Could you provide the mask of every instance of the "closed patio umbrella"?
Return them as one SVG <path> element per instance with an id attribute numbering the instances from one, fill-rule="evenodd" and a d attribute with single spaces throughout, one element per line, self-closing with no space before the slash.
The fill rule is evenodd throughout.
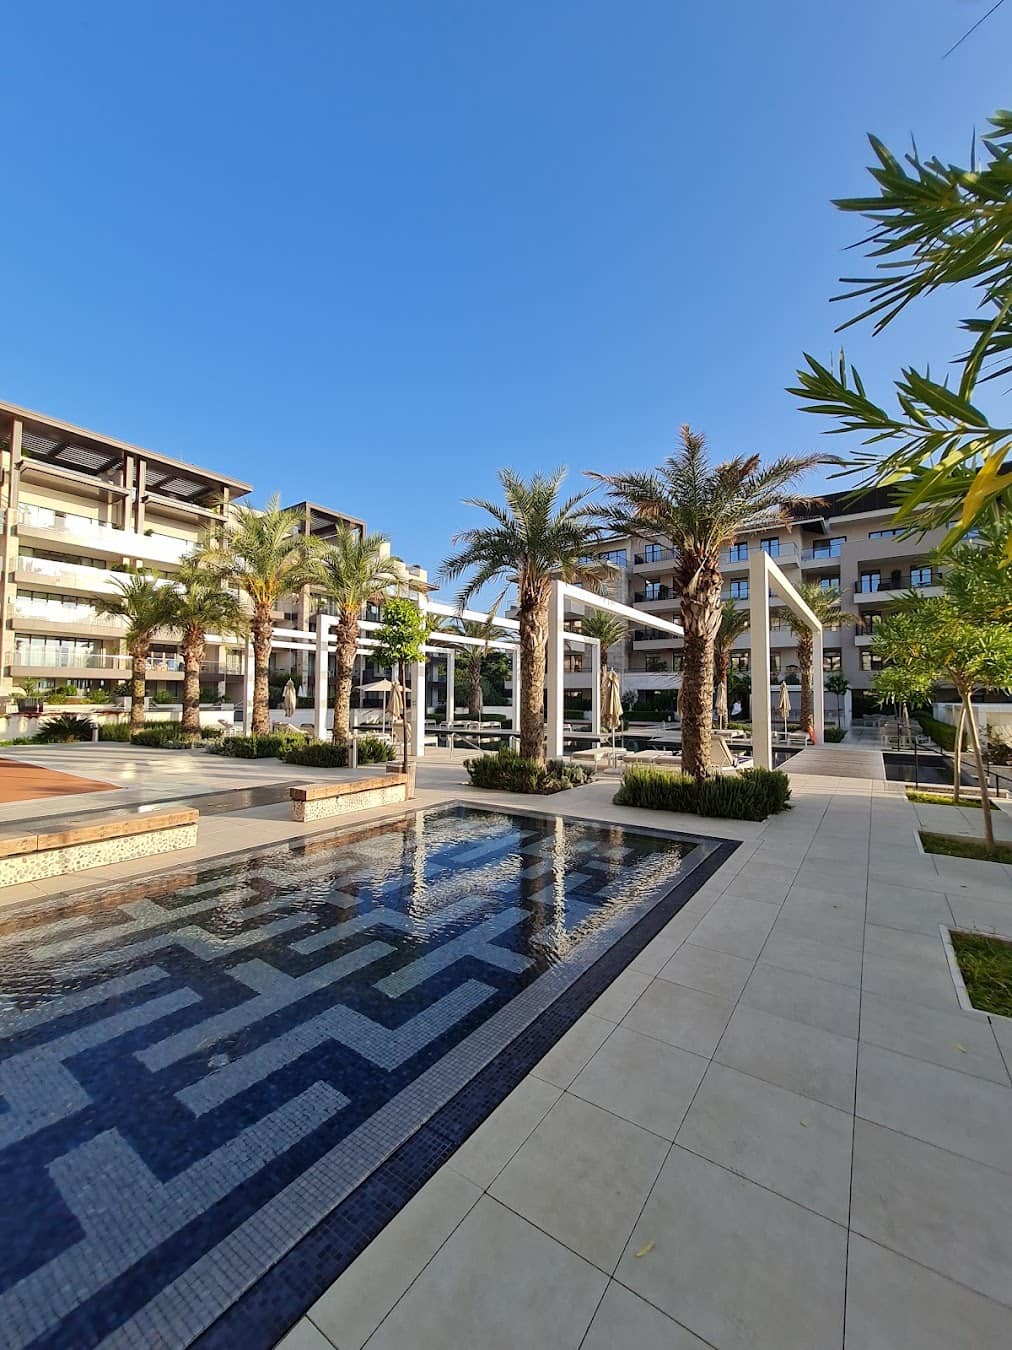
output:
<path id="1" fill-rule="evenodd" d="M 784 734 L 786 738 L 789 715 L 791 711 L 791 705 L 789 688 L 786 681 L 782 681 L 780 686 L 779 705 L 779 712 L 784 721 Z"/>
<path id="2" fill-rule="evenodd" d="M 287 719 L 290 719 L 295 713 L 297 706 L 297 692 L 293 681 L 289 678 L 284 687 L 282 699 L 284 712 Z"/>
<path id="3" fill-rule="evenodd" d="M 618 672 L 609 669 L 605 678 L 604 699 L 602 714 L 602 725 L 612 733 L 612 750 L 614 756 L 615 746 L 615 733 L 622 723 L 623 710 L 622 708 L 620 682 Z"/>

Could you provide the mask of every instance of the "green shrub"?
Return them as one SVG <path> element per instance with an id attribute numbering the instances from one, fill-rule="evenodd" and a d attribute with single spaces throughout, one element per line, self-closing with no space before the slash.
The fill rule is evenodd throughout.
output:
<path id="1" fill-rule="evenodd" d="M 348 766 L 348 748 L 346 743 L 342 742 L 313 741 L 308 739 L 297 743 L 291 743 L 281 751 L 279 756 L 285 763 L 317 768 L 343 768 Z"/>
<path id="2" fill-rule="evenodd" d="M 208 745 L 208 751 L 230 757 L 253 759 L 279 757 L 284 750 L 303 744 L 305 738 L 299 733 L 286 732 L 257 735 L 225 737 Z"/>
<path id="3" fill-rule="evenodd" d="M 99 725 L 99 740 L 111 742 L 130 742 L 130 729 L 129 722 L 107 722 Z"/>
<path id="4" fill-rule="evenodd" d="M 150 748 L 190 748 L 197 738 L 193 733 L 183 733 L 179 723 L 173 721 L 148 723 L 129 738 L 134 745 Z"/>
<path id="5" fill-rule="evenodd" d="M 790 786 L 786 773 L 758 768 L 747 769 L 735 774 L 721 774 L 698 780 L 688 775 L 653 768 L 636 766 L 626 769 L 619 790 L 614 798 L 614 803 L 645 809 L 663 810 L 730 819 L 762 820 L 785 809 L 789 804 Z"/>
<path id="6" fill-rule="evenodd" d="M 395 759 L 396 753 L 392 745 L 381 737 L 377 736 L 366 735 L 358 738 L 357 747 L 357 761 L 359 765 L 390 762 Z"/>
<path id="7" fill-rule="evenodd" d="M 473 785 L 480 788 L 531 794 L 550 794 L 591 781 L 594 777 L 593 770 L 582 765 L 568 764 L 561 760 L 553 760 L 543 765 L 532 759 L 522 757 L 509 747 L 496 752 L 464 761 L 464 766 Z"/>
<path id="8" fill-rule="evenodd" d="M 825 743 L 839 743 L 843 741 L 847 733 L 845 728 L 836 726 L 824 726 L 824 739 Z"/>
<path id="9" fill-rule="evenodd" d="M 225 733 L 225 729 L 220 726 L 202 726 L 200 732 L 201 740 L 217 740 L 223 737 Z"/>
<path id="10" fill-rule="evenodd" d="M 90 718 L 74 714 L 60 714 L 49 718 L 41 724 L 35 740 L 39 743 L 68 743 L 91 740 L 95 725 Z"/>
<path id="11" fill-rule="evenodd" d="M 166 690 L 160 690 L 155 693 L 150 700 L 153 705 L 160 706 L 173 705 L 178 704 L 180 700 L 176 693 Z"/>
<path id="12" fill-rule="evenodd" d="M 113 702 L 113 696 L 108 690 L 102 689 L 95 689 L 85 693 L 83 696 L 85 702 L 92 704 L 107 704 Z"/>
<path id="13" fill-rule="evenodd" d="M 950 723 L 944 722 L 922 712 L 918 712 L 915 719 L 921 727 L 924 733 L 930 737 L 940 748 L 950 751 L 954 750 L 956 733 L 956 727 Z"/>

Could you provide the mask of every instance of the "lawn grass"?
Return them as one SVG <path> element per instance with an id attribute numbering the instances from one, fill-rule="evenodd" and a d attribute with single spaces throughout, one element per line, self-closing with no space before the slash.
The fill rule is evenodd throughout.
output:
<path id="1" fill-rule="evenodd" d="M 951 793 L 947 794 L 923 791 L 907 788 L 906 795 L 908 800 L 915 803 L 938 805 L 952 805 L 965 806 L 980 809 L 980 802 L 975 798 L 961 797 L 959 803 L 954 803 Z"/>
<path id="2" fill-rule="evenodd" d="M 1012 943 L 993 936 L 953 932 L 950 937 L 972 1006 L 988 1013 L 1012 1016 Z"/>
<path id="3" fill-rule="evenodd" d="M 1001 863 L 1012 863 L 1012 844 L 996 842 L 992 849 L 988 848 L 982 840 L 921 831 L 920 838 L 926 853 Z"/>

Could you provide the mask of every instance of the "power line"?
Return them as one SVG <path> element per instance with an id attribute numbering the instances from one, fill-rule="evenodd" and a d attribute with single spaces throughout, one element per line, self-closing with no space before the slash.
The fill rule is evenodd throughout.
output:
<path id="1" fill-rule="evenodd" d="M 994 13 L 999 9 L 1005 0 L 996 0 L 996 3 L 963 34 L 943 55 L 942 60 L 946 59 L 950 55 L 968 38 Z"/>

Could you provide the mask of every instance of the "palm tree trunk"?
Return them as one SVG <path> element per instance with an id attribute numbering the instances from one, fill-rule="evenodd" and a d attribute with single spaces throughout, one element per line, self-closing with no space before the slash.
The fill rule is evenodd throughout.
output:
<path id="1" fill-rule="evenodd" d="M 800 698 L 799 724 L 802 731 L 806 732 L 812 727 L 814 718 L 813 705 L 813 640 L 810 630 L 798 635 L 798 660 L 801 685 Z"/>
<path id="2" fill-rule="evenodd" d="M 964 742 L 966 713 L 965 707 L 961 702 L 957 725 L 954 746 L 953 802 L 957 805 L 960 801 L 962 762 L 962 755 Z"/>
<path id="3" fill-rule="evenodd" d="M 682 771 L 697 778 L 705 777 L 709 771 L 714 683 L 714 648 L 721 612 L 721 577 L 718 566 L 704 561 L 690 577 L 682 592 L 681 618 L 684 631 L 682 681 L 679 697 L 679 711 L 681 719 Z"/>
<path id="4" fill-rule="evenodd" d="M 131 702 L 129 723 L 131 734 L 144 728 L 145 708 L 146 666 L 149 649 L 149 642 L 135 644 L 131 651 Z"/>
<path id="5" fill-rule="evenodd" d="M 470 719 L 475 720 L 480 719 L 482 704 L 481 677 L 482 663 L 480 655 L 476 658 L 470 658 L 468 664 L 468 677 L 469 681 L 468 700 L 468 715 Z"/>
<path id="6" fill-rule="evenodd" d="M 546 659 L 548 597 L 520 607 L 519 618 L 521 691 L 520 696 L 520 755 L 543 764 L 545 760 L 544 700 Z"/>
<path id="7" fill-rule="evenodd" d="M 183 644 L 184 672 L 181 732 L 196 735 L 200 732 L 200 690 L 199 675 L 205 647 L 205 637 L 203 631 L 196 629 L 184 631 Z"/>
<path id="8" fill-rule="evenodd" d="M 254 735 L 268 734 L 270 728 L 269 707 L 269 663 L 273 626 L 271 609 L 258 607 L 252 620 L 252 639 L 254 662 L 254 684 L 251 728 Z"/>
<path id="9" fill-rule="evenodd" d="M 966 719 L 970 729 L 970 737 L 976 765 L 977 776 L 980 789 L 984 840 L 986 846 L 989 850 L 994 848 L 994 839 L 989 792 L 978 727 L 973 711 L 969 691 L 961 695 L 965 712 Z"/>
<path id="10" fill-rule="evenodd" d="M 727 683 L 729 667 L 730 651 L 716 649 L 714 657 L 715 685 L 715 691 L 723 684 L 725 692 L 724 703 L 728 710 L 728 721 L 730 718 L 730 701 L 728 696 Z"/>
<path id="11" fill-rule="evenodd" d="M 334 743 L 347 742 L 350 737 L 350 708 L 354 667 L 358 642 L 358 616 L 342 614 L 337 627 L 337 639 L 335 659 L 335 697 L 332 739 Z"/>

